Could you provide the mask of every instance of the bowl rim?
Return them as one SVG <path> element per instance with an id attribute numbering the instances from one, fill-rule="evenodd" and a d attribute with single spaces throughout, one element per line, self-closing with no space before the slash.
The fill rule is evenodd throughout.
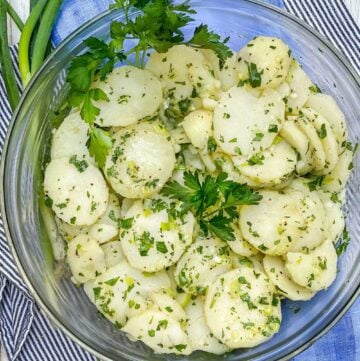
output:
<path id="1" fill-rule="evenodd" d="M 30 280 L 27 276 L 17 253 L 15 244 L 12 239 L 6 213 L 4 179 L 5 181 L 5 165 L 8 154 L 8 148 L 15 122 L 18 118 L 18 115 L 28 94 L 36 84 L 38 78 L 51 62 L 58 52 L 62 49 L 85 29 L 117 10 L 111 10 L 109 9 L 90 19 L 66 37 L 50 55 L 32 78 L 24 91 L 18 104 L 13 114 L 7 130 L 2 152 L 0 168 L 0 172 L 2 179 L 2 184 L 0 198 L 0 211 L 7 242 L 12 255 L 20 275 L 31 295 L 46 317 L 50 320 L 52 325 L 56 327 L 82 348 L 102 360 L 111 361 L 115 361 L 100 353 L 95 349 L 70 331 L 52 312 L 34 288 Z M 279 14 L 298 24 L 304 28 L 332 51 L 340 60 L 354 79 L 360 89 L 360 76 L 343 53 L 339 50 L 325 37 L 303 20 L 297 17 L 286 10 L 260 0 L 240 0 L 246 3 L 254 4 Z M 299 354 L 311 346 L 331 329 L 340 320 L 353 304 L 360 295 L 360 279 L 358 284 L 345 305 L 339 312 L 332 317 L 319 333 L 282 357 L 278 360 L 287 360 Z M 194 3 L 199 2 L 195 0 Z"/>

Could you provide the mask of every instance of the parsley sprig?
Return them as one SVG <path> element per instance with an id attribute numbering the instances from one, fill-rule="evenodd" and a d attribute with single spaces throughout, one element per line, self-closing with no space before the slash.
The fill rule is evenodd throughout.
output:
<path id="1" fill-rule="evenodd" d="M 100 110 L 96 105 L 96 100 L 109 101 L 108 97 L 102 89 L 93 87 L 94 79 L 104 80 L 118 62 L 125 62 L 140 68 L 144 68 L 147 53 L 150 49 L 154 49 L 158 52 L 165 52 L 174 45 L 184 44 L 198 48 L 212 49 L 219 57 L 220 65 L 224 64 L 226 58 L 232 55 L 231 51 L 221 39 L 219 35 L 209 30 L 207 25 L 201 24 L 195 29 L 192 37 L 187 41 L 183 32 L 183 28 L 194 20 L 189 16 L 197 12 L 189 6 L 187 1 L 180 4 L 173 4 L 171 0 L 117 0 L 109 7 L 123 10 L 125 21 L 113 21 L 110 26 L 110 39 L 109 43 L 93 37 L 83 41 L 88 48 L 87 52 L 73 59 L 68 71 L 67 80 L 70 85 L 69 104 L 74 107 L 80 108 L 81 117 L 90 125 L 89 150 L 101 168 L 104 164 L 105 160 L 112 143 L 109 133 L 94 124 L 96 117 L 100 114 Z M 140 10 L 140 14 L 133 20 L 130 15 L 132 10 Z M 129 51 L 124 49 L 129 47 L 131 43 Z"/>
<path id="2" fill-rule="evenodd" d="M 182 201 L 182 208 L 183 212 L 192 211 L 195 215 L 203 232 L 206 234 L 210 233 L 225 241 L 233 241 L 235 237 L 232 225 L 234 219 L 238 216 L 237 207 L 240 205 L 249 205 L 258 204 L 262 197 L 259 193 L 255 192 L 246 185 L 237 183 L 228 179 L 226 173 L 222 173 L 216 177 L 207 175 L 202 179 L 198 171 L 193 172 L 185 171 L 183 176 L 184 186 L 176 181 L 171 181 L 166 184 L 162 190 L 162 193 L 174 199 L 178 199 Z"/>

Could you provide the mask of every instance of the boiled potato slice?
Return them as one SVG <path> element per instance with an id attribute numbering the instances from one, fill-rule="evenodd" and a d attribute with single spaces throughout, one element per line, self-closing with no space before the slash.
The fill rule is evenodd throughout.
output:
<path id="1" fill-rule="evenodd" d="M 230 348 L 221 343 L 212 333 L 206 323 L 204 312 L 204 300 L 198 296 L 196 299 L 190 301 L 185 310 L 187 317 L 187 321 L 185 331 L 188 336 L 191 346 L 193 350 L 199 350 L 219 355 L 224 353 L 230 351 Z"/>
<path id="2" fill-rule="evenodd" d="M 153 310 L 162 312 L 166 314 L 171 318 L 179 322 L 185 322 L 187 317 L 185 312 L 178 302 L 172 297 L 168 294 L 166 290 L 162 290 L 162 291 L 150 294 L 151 303 L 149 307 Z"/>
<path id="3" fill-rule="evenodd" d="M 72 225 L 66 222 L 55 216 L 55 219 L 58 231 L 61 236 L 64 240 L 68 242 L 70 241 L 78 235 L 82 234 L 87 235 L 89 234 L 89 230 L 90 230 L 92 226 L 78 226 Z"/>
<path id="4" fill-rule="evenodd" d="M 218 57 L 214 51 L 209 49 L 201 49 L 202 53 L 210 64 L 215 74 L 216 79 L 220 80 L 222 90 L 226 91 L 232 87 L 237 85 L 239 81 L 238 73 L 236 68 L 236 64 L 237 58 L 236 53 L 233 53 L 233 55 L 225 60 L 225 62 L 221 68 L 220 63 Z"/>
<path id="5" fill-rule="evenodd" d="M 186 251 L 180 259 L 176 266 L 175 275 L 176 281 L 181 288 L 187 292 L 193 294 L 204 294 L 208 286 L 220 275 L 232 269 L 230 254 L 230 249 L 226 243 L 213 237 L 209 237 L 207 238 L 198 238 Z"/>
<path id="6" fill-rule="evenodd" d="M 330 173 L 326 175 L 322 184 L 322 188 L 327 191 L 332 192 L 339 192 L 344 189 L 349 178 L 351 174 L 352 164 L 353 158 L 353 154 L 352 150 L 346 149 L 339 155 L 339 161 L 335 167 Z"/>
<path id="7" fill-rule="evenodd" d="M 69 242 L 67 252 L 67 260 L 68 262 L 75 281 L 81 283 L 94 279 L 98 275 L 105 271 L 105 256 L 103 251 L 96 241 L 85 235 L 79 235 Z"/>
<path id="8" fill-rule="evenodd" d="M 132 225 L 130 229 L 124 229 L 120 234 L 120 238 L 124 253 L 130 264 L 134 267 L 143 271 L 150 272 L 155 272 L 170 266 L 178 261 L 188 245 L 191 243 L 195 221 L 194 217 L 190 211 L 182 217 L 173 218 L 169 212 L 175 210 L 180 211 L 180 204 L 161 197 L 157 197 L 152 199 L 140 200 L 134 202 L 134 204 L 126 214 L 124 218 L 132 219 Z"/>
<path id="9" fill-rule="evenodd" d="M 233 228 L 234 232 L 235 240 L 227 242 L 232 251 L 238 255 L 240 255 L 244 257 L 250 257 L 257 254 L 258 250 L 245 240 L 241 234 L 240 230 L 237 224 L 235 222 L 230 226 Z"/>
<path id="10" fill-rule="evenodd" d="M 241 79 L 248 79 L 249 73 L 248 67 L 252 64 L 256 64 L 257 72 L 261 74 L 261 81 L 260 88 L 264 88 L 268 87 L 275 88 L 286 79 L 291 62 L 291 53 L 289 47 L 280 39 L 271 37 L 259 36 L 253 39 L 238 52 L 237 57 L 237 68 Z"/>
<path id="11" fill-rule="evenodd" d="M 285 297 L 291 300 L 296 301 L 305 301 L 310 299 L 316 294 L 306 288 L 300 286 L 293 281 L 290 276 L 285 266 L 285 262 L 281 257 L 277 256 L 272 256 L 266 255 L 263 260 L 263 265 L 266 273 L 270 279 L 276 286 L 279 293 Z"/>
<path id="12" fill-rule="evenodd" d="M 109 191 L 100 170 L 91 164 L 86 163 L 86 168 L 80 168 L 70 162 L 72 158 L 59 158 L 51 161 L 46 167 L 44 181 L 44 187 L 45 195 L 51 200 L 53 209 L 57 217 L 70 224 L 77 225 L 90 225 L 96 222 L 99 217 L 104 214 L 107 207 Z"/>
<path id="13" fill-rule="evenodd" d="M 337 194 L 326 193 L 322 191 L 318 191 L 318 194 L 324 206 L 325 210 L 325 234 L 326 238 L 331 240 L 334 244 L 337 242 L 343 231 L 345 226 L 345 219 L 341 207 L 341 202 L 337 200 Z"/>
<path id="14" fill-rule="evenodd" d="M 101 247 L 104 253 L 106 266 L 108 268 L 112 267 L 116 265 L 126 258 L 125 257 L 125 256 L 122 249 L 120 241 L 116 240 L 117 241 L 112 241 L 101 245 Z"/>
<path id="15" fill-rule="evenodd" d="M 90 228 L 89 233 L 88 233 L 91 238 L 96 240 L 99 244 L 105 243 L 112 240 L 117 237 L 118 233 L 118 228 L 105 224 L 100 224 L 96 223 L 95 225 Z"/>
<path id="16" fill-rule="evenodd" d="M 189 355 L 192 351 L 189 341 L 179 322 L 176 321 L 167 314 L 163 312 L 152 310 L 148 310 L 143 313 L 133 317 L 126 323 L 122 330 L 130 335 L 134 340 L 140 340 L 153 349 L 157 353 L 172 353 L 184 355 Z"/>
<path id="17" fill-rule="evenodd" d="M 310 149 L 311 155 L 313 162 L 313 169 L 316 171 L 322 171 L 326 164 L 326 155 L 321 140 L 318 135 L 317 131 L 312 121 L 306 117 L 301 115 L 295 119 L 295 123 L 304 134 L 305 134 L 309 141 L 310 145 Z"/>
<path id="18" fill-rule="evenodd" d="M 286 82 L 282 82 L 278 87 L 274 88 L 274 89 L 285 102 L 287 100 L 285 99 L 289 96 L 290 92 L 290 87 L 288 83 Z"/>
<path id="19" fill-rule="evenodd" d="M 264 95 L 259 97 L 255 96 L 245 89 L 240 87 L 235 87 L 223 94 L 218 105 L 214 111 L 214 136 L 219 147 L 226 153 L 232 155 L 252 155 L 269 147 L 273 142 L 284 120 L 284 103 L 275 91 L 269 91 Z"/>
<path id="20" fill-rule="evenodd" d="M 231 348 L 237 348 L 252 347 L 256 346 L 272 337 L 279 330 L 281 319 L 281 306 L 279 301 L 275 294 L 275 287 L 264 273 L 244 267 L 229 272 L 221 276 L 210 286 L 206 297 L 204 309 L 207 324 L 214 336 L 227 346 Z"/>
<path id="21" fill-rule="evenodd" d="M 256 162 L 253 161 L 254 157 L 248 158 L 247 161 L 238 163 L 239 157 L 233 157 L 233 162 L 242 174 L 258 183 L 262 184 L 273 185 L 282 183 L 290 174 L 294 172 L 297 162 L 297 155 L 293 148 L 284 140 L 279 140 L 281 141 L 272 145 L 267 149 L 256 155 Z"/>
<path id="22" fill-rule="evenodd" d="M 300 252 L 307 252 L 322 243 L 326 236 L 325 229 L 325 218 L 326 216 L 323 204 L 317 192 L 311 192 L 308 190 L 305 192 L 295 191 L 291 191 L 286 194 L 293 198 L 293 202 L 298 205 L 298 209 L 304 221 L 304 224 L 298 228 L 298 237 L 293 239 L 289 251 Z"/>
<path id="23" fill-rule="evenodd" d="M 313 85 L 311 80 L 303 70 L 297 61 L 293 59 L 287 76 L 286 81 L 289 85 L 290 89 L 290 93 L 287 98 L 286 107 L 287 112 L 293 114 L 298 114 L 300 109 L 302 108 L 308 99 L 311 93 L 310 88 Z"/>
<path id="24" fill-rule="evenodd" d="M 81 117 L 80 112 L 73 112 L 66 117 L 57 130 L 53 133 L 51 148 L 51 158 L 52 160 L 60 158 L 69 158 L 75 155 L 79 161 L 84 160 L 90 163 L 94 163 L 93 157 L 90 157 L 89 151 L 86 145 L 89 137 L 89 126 Z"/>
<path id="25" fill-rule="evenodd" d="M 122 66 L 115 69 L 108 75 L 104 81 L 99 80 L 94 83 L 93 87 L 102 89 L 108 97 L 110 101 L 99 100 L 94 103 L 100 109 L 100 113 L 95 122 L 100 126 L 106 127 L 115 126 L 125 126 L 136 123 L 140 119 L 153 115 L 158 109 L 163 99 L 161 84 L 158 78 L 155 76 L 150 71 L 131 66 Z"/>
<path id="26" fill-rule="evenodd" d="M 241 174 L 239 170 L 235 166 L 233 160 L 235 156 L 231 157 L 224 153 L 217 152 L 212 154 L 212 158 L 216 166 L 228 174 L 228 178 L 238 183 L 244 183 L 254 188 L 261 187 L 261 183 L 259 183 Z M 245 158 L 241 158 L 242 161 Z"/>
<path id="27" fill-rule="evenodd" d="M 286 256 L 286 261 L 285 266 L 291 277 L 296 283 L 313 291 L 317 291 L 328 288 L 332 283 L 335 280 L 337 268 L 337 254 L 333 242 L 330 240 L 326 240 L 313 251 L 308 254 L 293 252 L 289 252 Z"/>
<path id="28" fill-rule="evenodd" d="M 133 126 L 124 128 L 116 133 L 112 149 L 107 157 L 104 171 L 108 181 L 116 192 L 125 197 L 130 198 L 143 198 L 148 197 L 158 192 L 170 177 L 175 165 L 175 150 L 168 133 L 160 123 L 155 122 L 151 123 L 143 123 Z"/>
<path id="29" fill-rule="evenodd" d="M 303 108 L 301 111 L 313 124 L 317 132 L 324 150 L 326 158 L 324 169 L 320 173 L 328 173 L 333 170 L 336 165 L 338 161 L 338 145 L 336 139 L 332 130 L 327 120 L 317 112 L 310 108 Z"/>
<path id="30" fill-rule="evenodd" d="M 201 149 L 204 149 L 207 145 L 208 139 L 212 132 L 212 122 L 213 116 L 212 112 L 204 110 L 195 110 L 187 115 L 182 123 L 182 125 L 188 138 L 189 138 L 194 147 Z"/>
<path id="31" fill-rule="evenodd" d="M 154 274 L 145 274 L 140 271 L 133 268 L 124 260 L 116 265 L 108 269 L 96 278 L 93 282 L 89 282 L 84 285 L 84 289 L 89 298 L 93 301 L 100 312 L 112 322 L 121 327 L 125 324 L 127 317 L 143 312 L 147 309 L 147 305 L 145 301 L 150 295 L 164 288 L 170 287 L 170 281 L 165 271 Z"/>
<path id="32" fill-rule="evenodd" d="M 197 96 L 203 97 L 207 97 L 217 92 L 220 87 L 220 82 L 213 77 L 213 70 L 200 50 L 184 45 L 172 46 L 166 53 L 162 53 L 152 52 L 145 67 L 156 75 L 160 80 L 166 97 L 170 97 L 170 102 L 176 101 L 176 102 L 193 98 Z"/>
<path id="33" fill-rule="evenodd" d="M 237 268 L 246 267 L 254 269 L 259 271 L 264 272 L 263 264 L 263 254 L 259 253 L 258 252 L 255 256 L 245 257 L 234 254 L 231 255 L 232 262 L 233 268 Z"/>
<path id="34" fill-rule="evenodd" d="M 56 221 L 59 232 L 65 241 L 69 241 L 79 234 L 85 234 L 96 240 L 100 243 L 106 242 L 116 237 L 118 233 L 119 228 L 117 220 L 120 218 L 120 206 L 118 198 L 113 194 L 109 192 L 108 204 L 106 209 L 102 216 L 98 219 L 94 225 L 90 226 L 77 226 L 67 223 L 56 217 Z"/>
<path id="35" fill-rule="evenodd" d="M 287 194 L 282 194 L 276 191 L 259 191 L 263 198 L 258 205 L 248 205 L 240 207 L 240 213 L 239 224 L 241 232 L 245 239 L 256 248 L 265 254 L 276 255 L 280 255 L 285 254 L 300 237 L 300 228 L 304 227 L 305 221 L 299 208 L 298 200 Z"/>
<path id="36" fill-rule="evenodd" d="M 301 175 L 308 173 L 312 168 L 312 158 L 310 150 L 310 143 L 308 139 L 304 133 L 299 129 L 293 120 L 287 120 L 284 124 L 280 131 L 280 136 L 288 143 L 298 152 L 300 159 L 297 161 L 296 168 L 297 173 Z"/>
<path id="37" fill-rule="evenodd" d="M 306 105 L 322 115 L 330 124 L 331 127 L 339 144 L 346 140 L 348 135 L 346 124 L 345 117 L 333 98 L 329 95 L 318 93 L 310 95 Z"/>

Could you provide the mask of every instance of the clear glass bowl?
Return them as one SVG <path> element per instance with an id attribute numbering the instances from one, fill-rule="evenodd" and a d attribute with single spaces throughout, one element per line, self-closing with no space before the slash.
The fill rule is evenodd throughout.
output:
<path id="1" fill-rule="evenodd" d="M 85 50 L 81 40 L 91 36 L 107 38 L 110 19 L 122 19 L 122 13 L 104 13 L 85 25 L 65 41 L 52 55 L 25 91 L 9 130 L 2 161 L 3 188 L 2 203 L 2 213 L 9 242 L 20 271 L 35 299 L 55 325 L 86 349 L 104 359 L 145 361 L 174 360 L 216 360 L 223 359 L 227 361 L 254 360 L 274 360 L 293 356 L 310 345 L 336 322 L 350 306 L 359 292 L 360 268 L 360 218 L 358 208 L 360 203 L 359 180 L 360 170 L 358 157 L 355 161 L 355 170 L 347 188 L 347 223 L 352 239 L 346 253 L 340 257 L 337 279 L 327 291 L 318 293 L 310 302 L 283 302 L 283 321 L 279 333 L 268 342 L 251 349 L 237 350 L 221 357 L 197 352 L 188 357 L 178 357 L 171 355 L 156 355 L 141 343 L 130 342 L 123 334 L 98 314 L 82 290 L 75 287 L 68 278 L 59 278 L 50 256 L 48 236 L 40 208 L 39 191 L 42 187 L 42 163 L 47 156 L 54 113 L 66 94 L 64 83 L 65 70 L 73 56 Z M 267 35 L 279 37 L 289 44 L 295 57 L 302 63 L 305 70 L 324 92 L 331 94 L 345 113 L 351 139 L 356 140 L 360 135 L 360 128 L 358 120 L 360 99 L 359 79 L 345 58 L 321 36 L 299 20 L 284 12 L 259 2 L 239 0 L 208 0 L 191 3 L 198 12 L 190 30 L 201 22 L 206 22 L 214 30 L 224 36 L 231 36 L 230 46 L 236 50 L 256 35 Z"/>

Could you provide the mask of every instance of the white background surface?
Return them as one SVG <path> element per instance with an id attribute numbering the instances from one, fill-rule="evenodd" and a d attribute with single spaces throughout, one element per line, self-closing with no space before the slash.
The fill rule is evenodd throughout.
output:
<path id="1" fill-rule="evenodd" d="M 18 13 L 23 20 L 26 19 L 27 15 L 29 11 L 29 0 L 11 0 L 9 1 Z M 360 26 L 360 0 L 345 0 L 346 5 L 357 22 Z M 9 36 L 12 42 L 17 42 L 19 37 L 19 33 L 16 27 L 13 23 L 9 21 Z M 0 361 L 7 361 L 7 358 L 3 351 L 4 350 L 0 350 Z M 331 1 L 333 0 L 328 0 Z"/>

